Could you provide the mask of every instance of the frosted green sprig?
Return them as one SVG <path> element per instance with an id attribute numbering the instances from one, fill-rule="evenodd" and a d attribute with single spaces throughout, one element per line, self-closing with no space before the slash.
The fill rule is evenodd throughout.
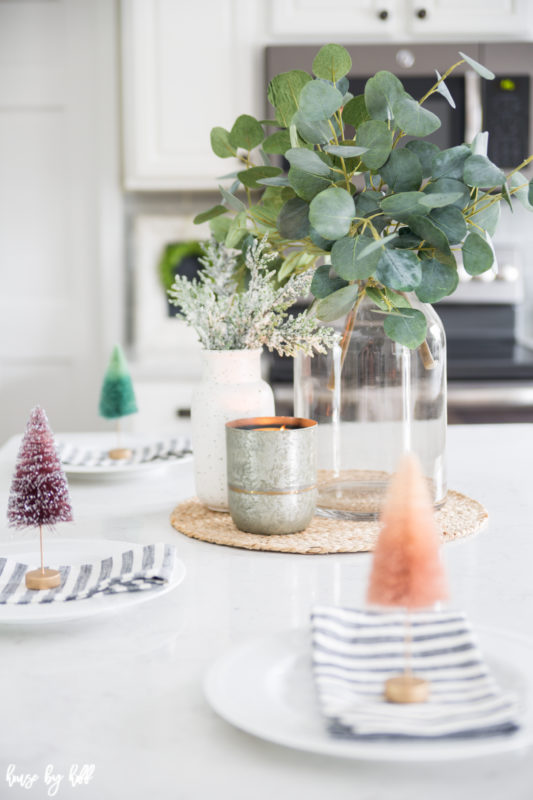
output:
<path id="1" fill-rule="evenodd" d="M 263 347 L 286 356 L 294 356 L 298 351 L 310 356 L 315 352 L 325 353 L 334 344 L 338 337 L 334 330 L 323 326 L 309 309 L 295 316 L 288 313 L 288 309 L 300 298 L 309 293 L 312 276 L 310 272 L 293 276 L 282 286 L 277 284 L 272 262 L 277 255 L 269 251 L 267 241 L 263 239 L 252 244 L 246 253 L 244 262 L 249 276 L 246 287 L 241 290 L 237 277 L 238 253 L 215 240 L 209 241 L 204 248 L 205 254 L 201 261 L 203 268 L 197 279 L 190 280 L 183 276 L 178 276 L 168 293 L 171 303 L 179 308 L 178 315 L 194 328 L 203 347 L 212 350 L 257 349 Z"/>

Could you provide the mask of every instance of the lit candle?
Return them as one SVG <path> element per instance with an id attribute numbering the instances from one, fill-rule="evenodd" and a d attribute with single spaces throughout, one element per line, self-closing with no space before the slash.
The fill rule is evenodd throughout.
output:
<path id="1" fill-rule="evenodd" d="M 313 420 L 291 417 L 261 417 L 235 420 L 226 424 L 228 491 L 229 508 L 233 521 L 240 530 L 260 534 L 273 534 L 292 533 L 303 530 L 310 522 L 314 514 L 316 505 L 316 444 L 315 439 L 317 423 Z"/>

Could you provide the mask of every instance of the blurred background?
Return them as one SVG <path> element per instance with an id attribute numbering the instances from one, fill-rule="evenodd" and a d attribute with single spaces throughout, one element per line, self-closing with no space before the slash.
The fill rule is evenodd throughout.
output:
<path id="1" fill-rule="evenodd" d="M 156 0 L 0 0 L 0 441 L 21 430 L 33 404 L 43 404 L 56 431 L 97 430 L 103 426 L 96 413 L 101 381 L 113 343 L 126 346 L 141 412 L 131 420 L 139 430 L 165 428 L 188 413 L 193 385 L 199 374 L 199 348 L 192 333 L 171 315 L 164 292 L 176 269 L 194 275 L 199 241 L 209 236 L 208 226 L 193 226 L 193 216 L 217 202 L 217 177 L 232 171 L 231 159 L 222 161 L 210 152 L 209 131 L 216 124 L 228 128 L 241 112 L 269 119 L 265 90 L 269 76 L 289 68 L 309 69 L 318 46 L 332 41 L 349 46 L 354 65 L 349 79 L 356 88 L 378 68 L 394 71 L 417 98 L 434 82 L 435 67 L 442 73 L 464 51 L 496 72 L 496 80 L 483 88 L 473 72 L 463 69 L 449 85 L 458 107 L 454 113 L 439 107 L 444 122 L 438 143 L 442 147 L 460 143 L 482 129 L 489 130 L 489 156 L 503 168 L 512 168 L 533 151 L 533 8 L 524 0 Z M 447 330 L 449 349 L 449 421 L 533 421 L 533 217 L 514 200 L 502 209 L 502 220 L 494 241 L 498 266 L 480 278 L 464 280 L 453 301 L 439 307 Z M 268 363 L 281 412 L 291 409 L 291 364 Z"/>

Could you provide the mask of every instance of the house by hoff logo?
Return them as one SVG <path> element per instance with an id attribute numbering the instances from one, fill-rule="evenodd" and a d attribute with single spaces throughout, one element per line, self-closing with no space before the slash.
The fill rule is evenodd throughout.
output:
<path id="1" fill-rule="evenodd" d="M 17 769 L 17 764 L 9 764 L 6 773 L 6 781 L 9 787 L 29 790 L 39 783 L 47 787 L 47 797 L 53 797 L 57 796 L 64 781 L 72 787 L 78 787 L 89 784 L 94 776 L 95 764 L 72 764 L 66 773 L 55 770 L 52 764 L 47 765 L 42 775 Z"/>

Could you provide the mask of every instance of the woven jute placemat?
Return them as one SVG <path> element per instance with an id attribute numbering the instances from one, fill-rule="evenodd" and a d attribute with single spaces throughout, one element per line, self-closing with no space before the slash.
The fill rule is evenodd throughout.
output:
<path id="1" fill-rule="evenodd" d="M 379 521 L 357 521 L 332 519 L 315 516 L 308 528 L 299 533 L 280 535 L 259 535 L 242 532 L 236 528 L 229 513 L 214 512 L 202 505 L 197 498 L 179 503 L 170 516 L 172 527 L 189 537 L 215 544 L 247 549 L 302 554 L 356 553 L 372 550 L 379 531 Z M 480 503 L 457 491 L 449 491 L 445 502 L 436 513 L 436 520 L 441 532 L 443 541 L 452 541 L 479 533 L 488 518 L 488 513 Z"/>

